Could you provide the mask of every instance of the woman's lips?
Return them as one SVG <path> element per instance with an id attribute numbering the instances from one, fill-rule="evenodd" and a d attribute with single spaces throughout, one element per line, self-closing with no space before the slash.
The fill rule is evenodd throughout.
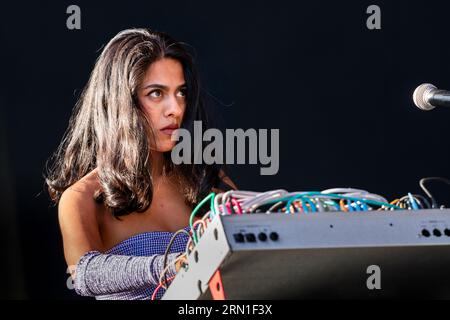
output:
<path id="1" fill-rule="evenodd" d="M 172 126 L 168 126 L 160 130 L 163 133 L 167 135 L 172 135 L 174 131 L 178 129 L 179 127 L 175 125 L 170 125 Z"/>
<path id="2" fill-rule="evenodd" d="M 176 129 L 161 129 L 161 133 L 162 132 L 167 135 L 172 135 L 173 133 Z"/>

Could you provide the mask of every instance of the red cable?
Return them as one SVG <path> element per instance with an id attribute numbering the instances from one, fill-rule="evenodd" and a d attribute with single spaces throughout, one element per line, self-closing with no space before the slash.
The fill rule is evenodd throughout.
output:
<path id="1" fill-rule="evenodd" d="M 155 289 L 155 290 L 152 295 L 151 298 L 151 300 L 155 300 L 156 295 L 159 290 L 162 286 L 162 283 L 160 283 Z M 173 276 L 169 278 L 168 277 L 167 281 L 170 281 L 176 277 L 174 276 Z"/>
<path id="2" fill-rule="evenodd" d="M 228 202 L 225 204 L 228 211 L 228 214 L 232 215 L 230 214 L 232 214 L 231 209 L 230 202 Z"/>
<path id="3" fill-rule="evenodd" d="M 241 215 L 243 214 L 242 208 L 241 207 L 239 203 L 236 199 L 232 198 L 231 200 L 233 204 L 234 205 L 235 205 L 237 209 L 237 213 Z"/>

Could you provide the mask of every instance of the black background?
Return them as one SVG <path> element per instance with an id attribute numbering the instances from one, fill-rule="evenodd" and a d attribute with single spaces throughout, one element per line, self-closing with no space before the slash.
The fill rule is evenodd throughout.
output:
<path id="1" fill-rule="evenodd" d="M 218 116 L 227 128 L 280 128 L 280 169 L 276 176 L 260 176 L 259 165 L 231 166 L 232 177 L 241 189 L 262 191 L 279 188 L 290 190 L 318 190 L 338 186 L 363 188 L 392 199 L 408 192 L 419 192 L 418 179 L 427 176 L 450 176 L 449 128 L 450 110 L 444 108 L 425 113 L 413 106 L 411 96 L 416 86 L 426 81 L 444 89 L 450 89 L 450 32 L 449 5 L 438 1 L 313 1 L 304 2 L 284 1 L 269 2 L 255 1 L 128 1 L 123 2 L 77 1 L 12 2 L 1 6 L 0 62 L 1 70 L 0 112 L 1 145 L 2 251 L 2 282 L 0 296 L 10 298 L 77 298 L 74 292 L 66 288 L 67 277 L 55 208 L 50 206 L 42 178 L 45 162 L 59 144 L 73 107 L 103 47 L 118 31 L 132 27 L 146 27 L 165 32 L 194 46 L 205 89 L 222 103 L 215 107 Z M 366 9 L 371 3 L 381 6 L 382 30 L 368 30 Z M 66 9 L 71 3 L 81 7 L 81 30 L 68 30 Z M 435 189 L 443 204 L 449 204 L 449 191 L 436 184 Z"/>

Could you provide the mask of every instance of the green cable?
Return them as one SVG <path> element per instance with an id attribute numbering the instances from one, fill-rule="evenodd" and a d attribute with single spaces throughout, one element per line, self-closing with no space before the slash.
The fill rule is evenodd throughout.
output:
<path id="1" fill-rule="evenodd" d="M 291 197 L 289 201 L 288 202 L 285 207 L 286 209 L 286 214 L 289 214 L 290 208 L 292 204 L 295 200 L 299 200 L 301 201 L 301 205 L 305 213 L 309 211 L 308 210 L 305 204 L 304 205 L 304 200 L 307 201 L 305 200 L 307 199 L 303 199 L 303 195 L 297 195 L 292 197 Z M 296 208 L 294 206 L 294 212 L 296 212 Z"/>
<path id="2" fill-rule="evenodd" d="M 195 230 L 193 228 L 193 220 L 195 215 L 200 208 L 210 199 L 211 199 L 210 204 L 211 210 L 215 213 L 214 207 L 214 203 L 215 193 L 213 192 L 207 196 L 196 206 L 192 212 L 189 221 L 191 231 L 192 229 L 193 236 L 193 240 L 196 245 L 197 243 L 197 238 Z"/>
<path id="3" fill-rule="evenodd" d="M 320 192 L 308 192 L 302 196 L 320 195 L 325 196 L 329 196 L 330 198 L 334 198 L 345 199 L 353 201 L 362 201 L 366 203 L 375 205 L 388 207 L 396 209 L 401 209 L 401 208 L 395 205 L 393 205 L 389 203 L 382 202 L 374 200 L 358 198 L 354 197 L 345 196 L 337 194 L 324 194 Z"/>
<path id="4" fill-rule="evenodd" d="M 288 201 L 292 202 L 294 200 L 302 197 L 317 196 L 325 196 L 330 198 L 334 198 L 350 200 L 355 201 L 362 201 L 368 204 L 376 205 L 379 206 L 383 206 L 396 209 L 403 209 L 398 206 L 383 202 L 367 199 L 358 198 L 340 195 L 338 194 L 325 194 L 321 192 L 317 192 L 313 191 L 314 192 L 307 192 L 293 196 L 287 197 L 283 197 L 279 199 L 277 199 L 271 200 L 263 204 L 268 204 L 280 201 Z"/>
<path id="5" fill-rule="evenodd" d="M 334 206 L 337 210 L 337 211 L 341 211 L 341 209 L 339 205 L 333 200 L 331 199 L 329 199 L 326 201 L 323 202 L 327 205 L 325 206 L 330 206 L 330 205 Z"/>

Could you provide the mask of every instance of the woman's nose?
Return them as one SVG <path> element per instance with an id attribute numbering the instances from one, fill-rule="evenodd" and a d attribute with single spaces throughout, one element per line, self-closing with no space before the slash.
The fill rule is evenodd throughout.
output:
<path id="1" fill-rule="evenodd" d="M 166 106 L 166 110 L 165 115 L 168 116 L 173 116 L 177 117 L 181 115 L 184 109 L 184 102 L 179 101 L 176 97 L 171 97 L 168 101 Z"/>

